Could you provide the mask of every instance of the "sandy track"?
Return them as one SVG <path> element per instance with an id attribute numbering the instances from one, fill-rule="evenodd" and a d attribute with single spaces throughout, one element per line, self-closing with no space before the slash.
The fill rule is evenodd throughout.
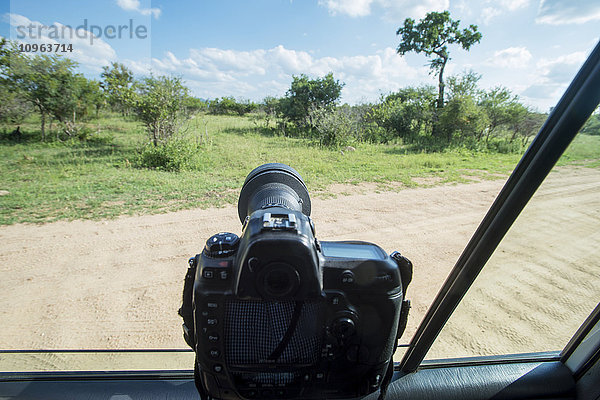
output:
<path id="1" fill-rule="evenodd" d="M 43 348 L 182 348 L 186 346 L 181 336 L 181 321 L 176 312 L 180 305 L 182 282 L 188 257 L 200 251 L 206 238 L 219 231 L 239 232 L 241 227 L 234 206 L 219 209 L 191 210 L 159 215 L 127 217 L 106 221 L 59 222 L 43 225 L 17 225 L 0 227 L 0 322 L 0 349 Z M 481 282 L 463 313 L 441 338 L 432 355 L 465 355 L 502 352 L 515 341 L 526 352 L 534 345 L 543 350 L 558 348 L 553 344 L 574 332 L 572 318 L 579 320 L 597 303 L 600 284 L 597 243 L 600 238 L 600 171 L 586 168 L 567 168 L 553 175 L 526 214 L 509 235 L 510 241 L 494 258 L 488 272 L 501 270 L 502 283 L 496 275 Z M 318 237 L 323 240 L 357 239 L 378 243 L 387 251 L 399 250 L 413 261 L 415 267 L 414 280 L 408 292 L 414 306 L 404 340 L 408 341 L 442 283 L 503 184 L 502 180 L 447 186 L 402 190 L 398 192 L 360 193 L 361 187 L 346 187 L 357 194 L 329 199 L 313 199 L 313 214 Z M 531 249 L 540 245 L 548 249 L 535 258 Z M 534 296 L 541 290 L 529 288 L 534 283 L 544 289 L 542 296 Z M 549 207 L 560 207 L 565 211 L 544 213 Z M 580 238 L 574 245 L 567 245 L 573 235 Z M 482 332 L 491 340 L 481 340 Z M 522 260 L 514 266 L 515 256 Z M 491 312 L 483 317 L 482 310 Z"/>

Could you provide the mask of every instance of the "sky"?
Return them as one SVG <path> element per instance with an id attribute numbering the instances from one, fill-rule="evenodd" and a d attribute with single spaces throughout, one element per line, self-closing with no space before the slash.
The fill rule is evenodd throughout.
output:
<path id="1" fill-rule="evenodd" d="M 78 70 L 89 78 L 99 79 L 103 66 L 119 61 L 129 67 L 137 77 L 167 74 L 181 76 L 194 95 L 204 99 L 226 96 L 259 101 L 266 96 L 283 96 L 294 77 L 304 73 L 314 78 L 333 72 L 335 78 L 345 83 L 341 101 L 353 104 L 377 101 L 381 96 L 403 87 L 437 83 L 437 77 L 429 73 L 426 56 L 422 54 L 397 55 L 396 50 L 400 39 L 396 32 L 406 18 L 421 19 L 427 12 L 448 10 L 462 28 L 474 23 L 484 37 L 467 52 L 456 45 L 449 46 L 451 59 L 446 68 L 446 77 L 472 71 L 481 75 L 480 86 L 485 89 L 501 86 L 509 88 L 523 103 L 544 112 L 555 105 L 581 65 L 600 38 L 600 0 L 255 0 L 251 1 L 131 0 L 66 0 L 62 1 L 0 0 L 0 35 L 25 44 L 46 43 L 72 45 L 72 52 L 58 53 L 79 62 Z"/>

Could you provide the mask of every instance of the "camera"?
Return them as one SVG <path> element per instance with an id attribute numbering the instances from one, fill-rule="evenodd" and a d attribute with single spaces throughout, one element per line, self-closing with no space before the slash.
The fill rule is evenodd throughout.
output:
<path id="1" fill-rule="evenodd" d="M 409 301 L 403 298 L 412 276 L 412 263 L 397 252 L 388 255 L 376 244 L 360 241 L 318 241 L 315 235 L 315 226 L 310 217 L 311 203 L 307 188 L 299 173 L 286 164 L 270 163 L 255 168 L 247 177 L 242 187 L 238 203 L 238 214 L 243 225 L 241 236 L 227 232 L 217 233 L 208 239 L 201 253 L 190 259 L 184 285 L 183 304 L 178 313 L 183 317 L 184 339 L 196 353 L 195 370 L 196 385 L 202 398 L 235 399 L 273 398 L 282 399 L 355 398 L 383 389 L 389 381 L 393 370 L 392 357 L 407 320 Z"/>

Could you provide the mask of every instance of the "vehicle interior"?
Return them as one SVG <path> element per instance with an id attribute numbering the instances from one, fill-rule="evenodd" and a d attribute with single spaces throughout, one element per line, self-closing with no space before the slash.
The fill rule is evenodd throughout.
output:
<path id="1" fill-rule="evenodd" d="M 599 269 L 597 249 L 600 230 L 596 227 L 567 243 L 548 244 L 548 248 L 529 247 L 527 262 L 510 253 L 510 240 L 529 240 L 516 230 L 521 227 L 527 232 L 526 214 L 564 152 L 600 102 L 600 43 L 594 49 L 508 179 L 460 256 L 409 343 L 398 347 L 393 378 L 386 395 L 386 399 L 600 399 L 600 305 L 598 297 L 585 299 L 587 303 L 578 310 L 561 309 L 560 291 L 578 291 L 578 285 L 584 286 L 590 282 L 576 264 L 588 261 L 587 268 L 597 276 Z M 116 357 L 137 357 L 175 355 L 189 361 L 190 369 L 62 371 L 13 371 L 5 367 L 0 373 L 0 399 L 197 399 L 199 395 L 194 384 L 192 350 L 63 350 L 1 350 L 0 358 L 29 357 L 34 360 L 50 353 L 57 357 L 99 356 Z M 548 308 L 557 309 L 563 314 L 576 314 L 580 320 L 578 329 L 574 330 L 560 318 L 537 328 L 556 338 L 556 348 L 540 348 L 535 345 L 536 330 L 519 329 L 528 321 L 513 320 L 507 327 L 490 324 L 489 331 L 481 329 L 480 338 L 473 339 L 474 355 L 458 349 L 453 357 L 438 357 L 437 347 L 452 343 L 452 335 L 460 335 L 460 326 L 476 319 L 493 319 L 495 313 L 508 312 L 512 305 L 507 298 L 512 297 L 526 305 L 532 293 L 514 292 L 502 279 L 509 281 L 529 272 L 530 263 L 544 265 L 546 253 L 561 254 L 561 246 L 578 248 L 579 258 L 573 261 L 559 258 L 565 263 L 552 270 L 557 279 L 531 290 L 544 298 Z M 523 339 L 517 347 L 494 338 L 494 330 L 518 330 Z M 497 347 L 506 351 L 487 355 L 477 355 L 477 343 L 487 339 L 498 340 Z M 567 230 L 572 213 L 563 221 L 565 211 L 549 209 L 554 229 Z M 498 296 L 498 307 L 484 307 L 482 299 L 486 296 Z M 597 198 L 600 182 L 594 182 L 588 189 Z M 600 210 L 570 210 L 581 213 L 582 219 Z M 558 277 L 570 278 L 568 287 L 558 281 Z M 530 322 L 536 323 L 536 310 L 531 310 Z M 374 393 L 366 398 L 376 399 L 380 394 Z M 538 236 L 546 232 L 532 232 Z"/>

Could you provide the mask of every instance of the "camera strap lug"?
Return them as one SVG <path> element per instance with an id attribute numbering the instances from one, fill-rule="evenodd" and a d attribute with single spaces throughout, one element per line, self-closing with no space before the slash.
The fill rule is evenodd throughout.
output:
<path id="1" fill-rule="evenodd" d="M 184 322 L 182 326 L 183 330 L 183 335 L 186 342 L 194 351 L 196 350 L 194 340 L 195 335 L 194 332 L 194 326 L 192 304 L 192 297 L 195 278 L 199 255 L 197 255 L 188 260 L 189 266 L 184 279 L 184 287 L 182 299 L 182 305 L 178 312 L 178 314 L 182 317 Z"/>
<path id="2" fill-rule="evenodd" d="M 406 290 L 408 286 L 412 280 L 413 272 L 413 267 L 412 263 L 408 258 L 404 256 L 398 251 L 394 251 L 390 256 L 396 263 L 398 265 L 401 277 L 402 286 L 403 294 L 406 295 Z"/>

